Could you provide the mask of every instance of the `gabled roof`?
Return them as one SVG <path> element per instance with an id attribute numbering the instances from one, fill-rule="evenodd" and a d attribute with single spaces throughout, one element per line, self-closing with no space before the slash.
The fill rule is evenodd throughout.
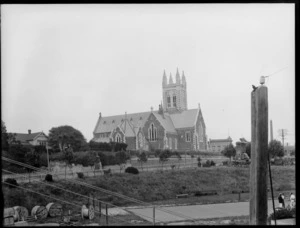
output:
<path id="1" fill-rule="evenodd" d="M 159 115 L 158 112 L 153 112 L 154 115 L 157 119 L 167 132 L 173 133 L 177 133 L 176 129 L 175 128 L 171 118 L 170 117 L 168 113 L 164 113 L 164 119 L 163 117 L 160 113 Z"/>
<path id="2" fill-rule="evenodd" d="M 38 132 L 36 133 L 27 134 L 21 133 L 15 133 L 14 132 L 16 141 L 24 142 L 28 142 L 33 140 L 41 134 L 45 134 L 42 132 Z M 47 137 L 46 134 L 45 136 Z"/>
<path id="3" fill-rule="evenodd" d="M 175 128 L 184 128 L 193 127 L 195 126 L 195 122 L 197 118 L 198 113 L 198 109 L 191 109 L 189 110 L 185 110 L 180 113 L 176 113 L 170 114 L 170 117 L 172 121 Z"/>
<path id="4" fill-rule="evenodd" d="M 126 119 L 120 124 L 119 128 L 120 127 L 124 133 L 126 137 L 135 137 L 136 134 L 135 133 L 133 125 L 130 123 L 128 119 Z"/>
<path id="5" fill-rule="evenodd" d="M 101 133 L 108 132 L 112 132 L 117 126 L 122 124 L 122 119 L 124 122 L 125 118 L 125 115 L 115 115 L 117 116 L 99 117 L 100 118 L 97 123 L 94 133 Z M 139 113 L 127 114 L 127 118 L 131 125 L 136 128 L 141 127 L 143 127 L 151 112 L 151 111 L 147 112 L 143 112 Z"/>
<path id="6" fill-rule="evenodd" d="M 115 128 L 119 126 L 123 131 L 126 130 L 125 135 L 129 137 L 135 136 L 136 131 L 139 127 L 143 127 L 151 113 L 151 111 L 148 112 L 143 112 L 139 113 L 127 114 L 126 118 L 125 120 L 125 115 L 120 115 L 104 117 L 100 116 L 98 120 L 95 128 L 94 133 L 112 132 Z M 167 113 L 164 113 L 164 117 L 156 111 L 152 111 L 152 112 L 157 119 L 165 129 L 168 132 L 173 133 L 177 133 L 176 128 L 187 128 L 194 127 L 199 113 L 199 109 L 192 109 L 190 110 L 186 110 L 179 113 L 175 113 L 171 114 Z"/>

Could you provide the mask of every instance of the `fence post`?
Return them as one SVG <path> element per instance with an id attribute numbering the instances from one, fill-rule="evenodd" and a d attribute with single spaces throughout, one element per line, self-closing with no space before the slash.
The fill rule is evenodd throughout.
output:
<path id="1" fill-rule="evenodd" d="M 99 213 L 100 211 L 99 215 L 100 213 L 99 218 L 101 218 L 101 209 L 102 211 L 101 206 L 101 202 L 99 201 L 98 200 L 99 204 Z"/>
<path id="2" fill-rule="evenodd" d="M 268 147 L 268 92 L 267 87 L 262 85 L 257 88 L 256 90 L 251 92 L 251 139 L 251 155 L 250 178 L 250 225 L 267 225 L 268 208 L 267 181 L 267 176 L 268 168 L 267 170 Z"/>
<path id="3" fill-rule="evenodd" d="M 106 225 L 108 225 L 108 208 L 106 203 Z"/>
<path id="4" fill-rule="evenodd" d="M 155 206 L 153 206 L 153 226 L 155 226 Z"/>

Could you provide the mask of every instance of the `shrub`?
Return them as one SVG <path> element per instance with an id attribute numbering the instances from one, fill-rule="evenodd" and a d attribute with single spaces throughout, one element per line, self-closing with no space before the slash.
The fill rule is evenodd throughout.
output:
<path id="1" fill-rule="evenodd" d="M 214 166 L 217 164 L 212 160 L 206 160 L 206 162 L 201 166 L 205 167 L 209 167 Z M 198 165 L 199 167 L 199 162 Z"/>
<path id="2" fill-rule="evenodd" d="M 49 182 L 53 182 L 53 178 L 51 174 L 47 174 L 45 177 L 45 180 Z"/>
<path id="3" fill-rule="evenodd" d="M 295 207 L 292 209 L 285 208 L 281 209 L 275 211 L 275 216 L 274 215 L 274 211 L 270 216 L 270 217 L 273 221 L 275 217 L 276 219 L 282 219 L 293 218 L 295 217 L 296 207 Z"/>
<path id="4" fill-rule="evenodd" d="M 7 186 L 10 188 L 16 188 L 16 186 L 20 186 L 19 185 L 15 179 L 11 178 L 7 178 L 5 181 L 6 184 L 7 182 Z"/>
<path id="5" fill-rule="evenodd" d="M 104 174 L 106 175 L 111 174 L 111 169 L 107 169 L 109 170 L 103 170 Z"/>
<path id="6" fill-rule="evenodd" d="M 126 173 L 137 174 L 139 173 L 138 169 L 134 167 L 127 167 L 125 170 Z"/>
<path id="7" fill-rule="evenodd" d="M 229 161 L 227 160 L 225 161 L 224 161 L 221 163 L 225 166 L 229 165 Z"/>
<path id="8" fill-rule="evenodd" d="M 79 172 L 77 173 L 78 177 L 79 178 L 83 179 L 84 178 L 84 174 L 81 172 Z"/>

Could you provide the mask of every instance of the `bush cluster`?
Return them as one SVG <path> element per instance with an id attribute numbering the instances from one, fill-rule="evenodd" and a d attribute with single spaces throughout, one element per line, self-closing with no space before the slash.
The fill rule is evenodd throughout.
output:
<path id="1" fill-rule="evenodd" d="M 84 179 L 82 178 L 84 178 L 84 174 L 82 172 L 78 172 L 77 174 L 78 178 Z"/>
<path id="2" fill-rule="evenodd" d="M 45 180 L 49 182 L 53 182 L 53 178 L 51 174 L 47 174 L 45 177 Z"/>
<path id="3" fill-rule="evenodd" d="M 280 209 L 275 211 L 275 217 L 274 215 L 274 211 L 270 216 L 270 217 L 273 221 L 275 219 L 273 218 L 280 219 L 295 218 L 296 214 L 296 207 L 295 207 L 291 209 L 290 208 L 286 208 Z"/>
<path id="4" fill-rule="evenodd" d="M 126 173 L 137 174 L 139 174 L 139 172 L 137 168 L 133 167 L 127 167 L 125 170 Z"/>
<path id="5" fill-rule="evenodd" d="M 104 142 L 95 142 L 91 140 L 89 143 L 89 147 L 91 150 L 100 151 L 111 151 L 115 152 L 122 151 L 126 151 L 127 145 L 126 143 L 108 142 L 110 143 Z"/>
<path id="6" fill-rule="evenodd" d="M 207 160 L 203 165 L 203 167 L 208 167 L 215 166 L 215 162 L 212 160 Z"/>

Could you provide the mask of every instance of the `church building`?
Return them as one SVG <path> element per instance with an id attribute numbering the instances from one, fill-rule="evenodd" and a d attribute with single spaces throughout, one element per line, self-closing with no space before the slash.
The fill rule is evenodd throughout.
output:
<path id="1" fill-rule="evenodd" d="M 177 68 L 176 79 L 174 83 L 171 73 L 168 80 L 164 70 L 162 82 L 163 102 L 159 106 L 158 110 L 150 109 L 152 111 L 112 116 L 103 116 L 100 112 L 93 134 L 94 136 L 92 140 L 96 142 L 123 142 L 127 144 L 127 150 L 140 150 L 167 149 L 182 151 L 187 151 L 191 150 L 198 151 L 207 151 L 207 141 L 206 128 L 202 113 L 198 103 L 198 108 L 192 109 L 188 109 L 187 100 L 187 85 L 184 73 L 180 76 Z"/>

